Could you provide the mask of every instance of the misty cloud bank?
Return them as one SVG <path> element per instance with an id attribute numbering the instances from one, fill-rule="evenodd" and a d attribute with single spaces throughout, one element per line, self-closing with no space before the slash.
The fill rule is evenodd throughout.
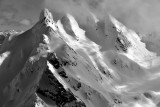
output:
<path id="1" fill-rule="evenodd" d="M 86 23 L 86 22 L 90 16 L 90 12 L 94 13 L 98 18 L 98 19 L 107 21 L 106 22 L 106 23 L 109 21 L 108 14 L 110 14 L 114 16 L 117 19 L 128 27 L 136 31 L 137 32 L 144 33 L 146 34 L 151 33 L 159 35 L 160 33 L 160 1 L 158 0 L 45 0 L 45 5 L 47 8 L 54 9 L 54 11 L 60 12 L 63 13 L 71 13 L 73 16 L 78 18 L 81 22 L 82 23 Z"/>

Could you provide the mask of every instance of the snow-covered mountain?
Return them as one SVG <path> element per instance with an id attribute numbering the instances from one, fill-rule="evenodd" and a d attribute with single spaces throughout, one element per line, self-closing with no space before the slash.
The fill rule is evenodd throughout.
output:
<path id="1" fill-rule="evenodd" d="M 104 38 L 107 43 L 106 50 L 102 52 L 102 47 L 90 39 L 85 35 L 92 34 L 85 28 L 81 27 L 72 15 L 67 14 L 57 21 L 55 22 L 51 13 L 48 9 L 44 9 L 40 15 L 39 21 L 30 29 L 22 32 L 10 31 L 8 33 L 2 32 L 0 34 L 0 107 L 75 107 L 160 107 L 159 98 L 159 78 L 160 58 L 156 52 L 146 48 L 146 45 L 136 32 L 126 27 L 112 16 L 110 14 L 110 19 L 113 26 L 110 28 L 106 28 L 105 22 L 97 20 L 93 13 L 91 15 L 93 19 L 92 33 L 98 36 L 101 35 L 108 35 Z M 112 30 L 116 32 L 114 35 L 106 34 L 105 29 Z"/>

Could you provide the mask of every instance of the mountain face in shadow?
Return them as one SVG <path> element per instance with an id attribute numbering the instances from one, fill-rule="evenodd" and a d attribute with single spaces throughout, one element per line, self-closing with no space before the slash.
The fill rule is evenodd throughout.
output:
<path id="1" fill-rule="evenodd" d="M 105 24 L 103 21 L 95 22 L 91 18 L 93 26 L 79 25 L 73 16 L 69 14 L 64 15 L 61 19 L 54 21 L 51 13 L 48 9 L 44 9 L 41 13 L 38 22 L 29 30 L 20 32 L 12 31 L 4 32 L 0 32 L 0 107 L 137 107 L 136 105 L 140 105 L 138 107 L 156 107 L 159 103 L 159 95 L 156 93 L 159 89 L 159 57 L 153 52 L 147 50 L 144 43 L 142 43 L 137 33 L 127 28 L 121 23 L 117 21 L 114 17 L 110 16 L 112 27 L 106 29 L 109 29 L 116 33 L 105 36 L 103 42 L 108 40 L 105 51 L 100 45 L 100 41 L 98 44 L 87 37 L 94 38 L 91 34 L 98 35 L 103 35 L 105 31 Z"/>

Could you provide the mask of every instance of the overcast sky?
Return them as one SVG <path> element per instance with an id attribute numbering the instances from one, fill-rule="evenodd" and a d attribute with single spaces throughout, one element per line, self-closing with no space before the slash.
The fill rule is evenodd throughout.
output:
<path id="1" fill-rule="evenodd" d="M 29 28 L 38 21 L 39 15 L 42 8 L 44 8 L 44 0 L 0 0 L 0 31 L 8 30 L 10 29 L 21 30 L 25 30 Z"/>

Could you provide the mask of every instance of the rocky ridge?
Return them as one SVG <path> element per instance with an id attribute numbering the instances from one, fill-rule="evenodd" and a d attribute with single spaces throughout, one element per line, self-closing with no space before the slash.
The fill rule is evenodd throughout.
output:
<path id="1" fill-rule="evenodd" d="M 54 21 L 51 13 L 48 9 L 44 9 L 41 13 L 39 20 L 32 28 L 27 31 L 19 33 L 15 31 L 7 33 L 1 33 L 0 36 L 0 82 L 0 107 L 31 107 L 38 106 L 38 102 L 39 103 L 44 106 L 71 107 L 124 107 L 133 106 L 136 102 L 145 103 L 149 99 L 153 98 L 149 94 L 143 93 L 139 94 L 131 93 L 126 91 L 122 92 L 116 87 L 117 83 L 124 83 L 119 81 L 127 77 L 122 74 L 116 72 L 107 65 L 103 59 L 103 55 L 100 51 L 100 47 L 95 43 L 88 39 L 85 35 L 85 31 L 80 27 L 76 21 L 72 16 L 68 14 L 61 19 L 57 22 Z M 115 19 L 111 17 L 111 20 L 119 33 L 116 37 L 115 44 L 117 50 L 113 52 L 122 54 L 138 64 L 135 66 L 139 67 L 141 74 L 139 77 L 143 75 L 143 69 L 140 68 L 141 66 L 145 68 L 146 66 L 141 65 L 142 61 L 146 64 L 143 58 L 145 56 L 146 57 L 151 56 L 151 58 L 156 57 L 156 54 L 148 51 L 144 48 L 144 44 L 142 44 L 137 36 L 126 34 L 128 33 L 125 28 L 118 23 Z M 131 50 L 134 51 L 134 50 L 139 54 L 142 50 L 146 50 L 146 53 L 141 56 L 134 59 Z M 133 71 L 137 68 L 133 68 L 132 73 L 128 74 L 128 69 L 126 75 L 132 77 L 133 77 Z M 137 46 L 138 44 L 142 45 L 139 52 Z M 158 104 L 158 99 L 155 97 L 154 103 Z M 84 56 L 80 53 L 83 51 L 88 55 Z M 118 60 L 114 61 L 114 66 L 117 66 Z M 125 35 L 134 36 L 130 38 Z M 123 65 L 123 67 L 129 66 L 131 65 Z M 134 42 L 131 38 L 136 39 Z M 41 99 L 41 102 L 37 100 L 37 99 Z M 131 83 L 134 80 L 130 79 Z M 152 64 L 151 67 L 156 65 Z M 148 64 L 147 67 L 148 70 Z"/>

